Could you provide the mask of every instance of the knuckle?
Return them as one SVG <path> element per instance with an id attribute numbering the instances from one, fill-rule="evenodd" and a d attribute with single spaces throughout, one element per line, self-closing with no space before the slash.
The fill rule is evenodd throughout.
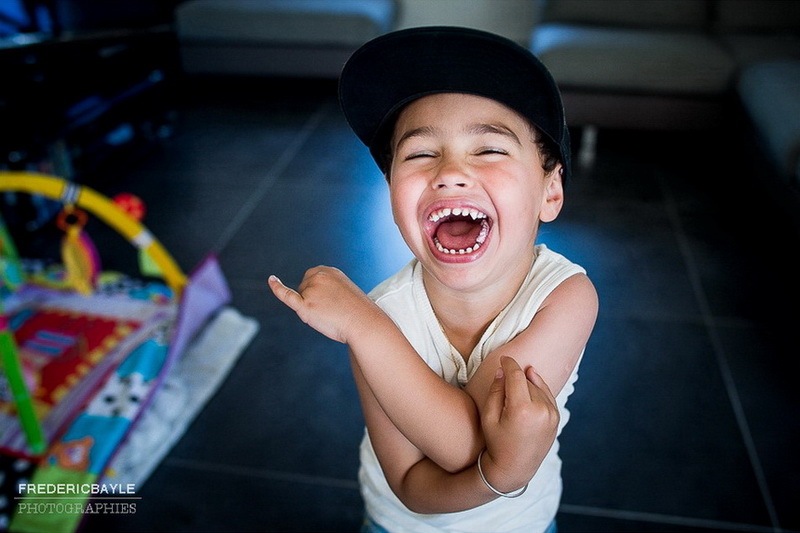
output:
<path id="1" fill-rule="evenodd" d="M 519 380 L 525 380 L 526 378 L 525 373 L 520 367 L 516 366 L 514 368 L 509 371 L 509 373 L 512 378 L 512 379 Z"/>
<path id="2" fill-rule="evenodd" d="M 560 419 L 560 415 L 558 410 L 549 405 L 535 404 L 528 404 L 515 411 L 514 415 L 518 423 L 524 426 L 534 428 L 557 426 Z"/>
<path id="3" fill-rule="evenodd" d="M 306 278 L 307 277 L 311 277 L 312 276 L 318 271 L 319 267 L 315 267 L 308 268 L 305 273 Z"/>

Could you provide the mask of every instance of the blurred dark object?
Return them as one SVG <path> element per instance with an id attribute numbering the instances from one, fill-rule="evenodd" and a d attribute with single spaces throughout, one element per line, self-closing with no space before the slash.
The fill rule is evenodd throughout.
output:
<path id="1" fill-rule="evenodd" d="M 57 37 L 68 33 L 115 29 L 140 29 L 172 23 L 174 8 L 181 0 L 4 0 L 0 5 L 0 37 L 21 33 L 43 33 Z"/>
<path id="2" fill-rule="evenodd" d="M 78 182 L 102 183 L 128 164 L 159 145 L 172 134 L 175 117 L 174 82 L 179 69 L 176 39 L 172 27 L 172 3 L 168 1 L 99 0 L 61 1 L 3 0 L 0 16 L 4 29 L 14 27 L 17 33 L 0 36 L 0 125 L 0 169 L 42 172 Z M 46 225 L 54 210 L 46 205 L 35 205 L 22 221 L 29 231 Z M 24 210 L 24 206 L 16 203 L 16 210 Z"/>
<path id="3" fill-rule="evenodd" d="M 0 48 L 0 66 L 4 74 L 4 81 L 0 87 L 0 121 L 4 126 L 0 131 L 0 165 L 10 169 L 37 169 L 41 163 L 50 167 L 39 169 L 72 179 L 91 170 L 114 152 L 139 140 L 152 141 L 169 134 L 173 100 L 169 86 L 177 67 L 177 56 L 174 34 L 167 28 L 152 28 L 145 30 L 93 33 L 67 38 L 46 39 L 21 45 Z"/>

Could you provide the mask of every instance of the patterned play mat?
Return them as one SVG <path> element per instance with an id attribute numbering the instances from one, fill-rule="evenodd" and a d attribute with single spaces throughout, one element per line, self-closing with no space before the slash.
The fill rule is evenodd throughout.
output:
<path id="1" fill-rule="evenodd" d="M 209 257 L 186 277 L 157 239 L 136 219 L 136 202 L 114 202 L 91 190 L 50 176 L 0 171 L 0 190 L 40 195 L 63 203 L 58 224 L 64 229 L 60 262 L 43 266 L 42 261 L 19 257 L 10 235 L 0 220 L 0 479 L 0 531 L 72 533 L 82 521 L 82 510 L 97 497 L 96 491 L 75 488 L 140 487 L 223 380 L 258 330 L 258 324 L 229 306 L 230 292 L 215 257 Z M 139 249 L 151 280 L 145 281 L 100 269 L 97 251 L 82 229 L 89 212 L 103 220 Z M 49 512 L 21 512 L 41 508 Z"/>

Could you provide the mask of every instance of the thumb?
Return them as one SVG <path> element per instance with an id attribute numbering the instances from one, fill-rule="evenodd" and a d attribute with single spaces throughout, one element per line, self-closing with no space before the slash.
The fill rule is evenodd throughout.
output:
<path id="1" fill-rule="evenodd" d="M 484 412 L 485 416 L 490 420 L 500 420 L 505 402 L 505 395 L 504 372 L 501 366 L 498 366 L 494 379 L 489 388 L 489 392 L 485 401 Z"/>
<path id="2" fill-rule="evenodd" d="M 302 296 L 296 291 L 284 285 L 280 279 L 274 275 L 268 277 L 268 284 L 276 298 L 297 313 L 303 305 L 304 301 Z"/>

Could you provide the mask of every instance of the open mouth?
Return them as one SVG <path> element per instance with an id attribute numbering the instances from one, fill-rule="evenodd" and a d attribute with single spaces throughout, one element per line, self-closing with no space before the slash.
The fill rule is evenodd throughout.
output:
<path id="1" fill-rule="evenodd" d="M 484 213 L 474 208 L 468 207 L 442 208 L 431 213 L 428 218 L 432 228 L 431 235 L 433 243 L 438 251 L 444 254 L 461 256 L 475 253 L 483 246 L 489 234 L 491 225 L 489 217 Z"/>

